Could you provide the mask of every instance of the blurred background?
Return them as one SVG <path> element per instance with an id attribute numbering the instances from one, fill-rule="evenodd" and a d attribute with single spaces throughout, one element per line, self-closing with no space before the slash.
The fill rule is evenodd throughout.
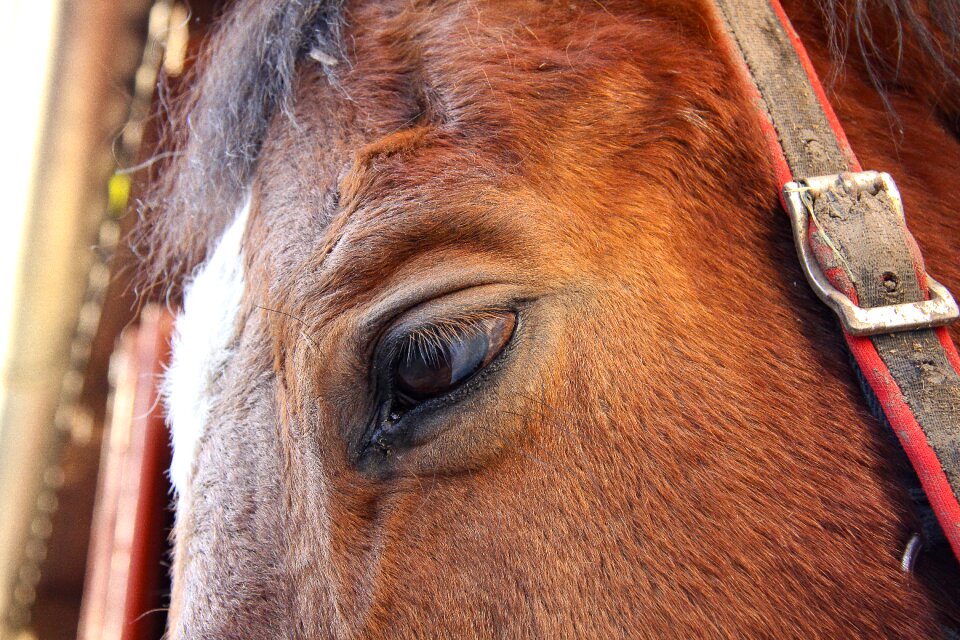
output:
<path id="1" fill-rule="evenodd" d="M 167 571 L 171 497 L 165 471 L 169 461 L 167 436 L 154 386 L 167 354 L 171 315 L 165 308 L 137 303 L 129 282 L 136 263 L 123 239 L 137 217 L 130 206 L 158 153 L 158 79 L 175 95 L 180 81 L 226 0 L 121 0 L 0 0 L 0 63 L 7 88 L 0 103 L 3 144 L 0 204 L 0 640 L 83 638 L 161 638 L 169 589 Z"/>

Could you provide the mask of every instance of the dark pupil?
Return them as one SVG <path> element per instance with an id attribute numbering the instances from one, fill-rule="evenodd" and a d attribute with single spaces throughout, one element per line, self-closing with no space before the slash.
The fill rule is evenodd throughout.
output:
<path id="1" fill-rule="evenodd" d="M 482 320 L 461 334 L 437 346 L 423 347 L 413 344 L 400 355 L 395 376 L 395 385 L 398 397 L 408 402 L 419 402 L 441 394 L 457 385 L 490 363 L 511 337 L 516 317 L 511 313 Z"/>

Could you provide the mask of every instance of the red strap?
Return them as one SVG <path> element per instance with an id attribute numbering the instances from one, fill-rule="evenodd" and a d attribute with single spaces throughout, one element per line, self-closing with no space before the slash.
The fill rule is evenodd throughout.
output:
<path id="1" fill-rule="evenodd" d="M 960 559 L 960 507 L 939 461 L 911 410 L 904 400 L 902 392 L 870 339 L 866 337 L 856 337 L 844 332 L 847 344 L 867 382 L 879 401 L 887 418 L 916 472 L 933 509 L 956 556 Z M 860 172 L 861 167 L 850 146 L 844 131 L 826 96 L 824 89 L 800 40 L 778 0 L 769 1 L 789 37 L 827 119 L 852 169 Z M 761 118 L 780 186 L 794 180 L 772 125 L 766 118 Z M 953 368 L 960 374 L 960 356 L 946 329 L 941 327 L 935 330 Z M 848 278 L 826 272 L 832 284 L 857 303 L 856 292 Z M 926 273 L 916 245 L 905 229 L 915 254 L 914 263 L 921 287 L 926 294 Z"/>
<path id="2" fill-rule="evenodd" d="M 960 507 L 939 461 L 912 411 L 905 401 L 901 390 L 870 338 L 853 336 L 845 332 L 844 336 L 851 352 L 915 470 L 933 509 L 956 556 L 960 559 Z M 779 20 L 804 70 L 825 117 L 851 170 L 860 171 L 861 167 L 833 110 L 805 49 L 778 0 L 769 0 L 769 4 Z M 773 123 L 765 113 L 760 112 L 758 120 L 764 133 L 777 181 L 781 188 L 794 179 Z M 926 274 L 918 247 L 909 232 L 904 228 L 905 240 L 911 252 L 918 281 L 926 296 Z M 960 375 L 960 357 L 946 329 L 941 327 L 935 333 L 951 365 Z M 858 299 L 852 283 L 841 270 L 828 270 L 826 274 L 833 285 L 857 304 Z M 753 80 L 750 70 L 744 61 L 739 68 L 758 105 L 765 101 Z M 722 38 L 734 60 L 743 60 L 739 46 L 730 36 Z M 781 190 L 781 203 L 786 207 Z"/>

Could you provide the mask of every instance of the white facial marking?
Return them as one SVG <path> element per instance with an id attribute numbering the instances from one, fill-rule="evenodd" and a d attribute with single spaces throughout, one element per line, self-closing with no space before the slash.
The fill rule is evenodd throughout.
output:
<path id="1" fill-rule="evenodd" d="M 183 309 L 175 321 L 171 363 L 164 376 L 163 389 L 173 449 L 173 458 L 170 471 L 172 482 L 181 502 L 188 498 L 190 481 L 200 439 L 204 433 L 215 396 L 215 382 L 230 356 L 229 346 L 235 334 L 237 317 L 244 288 L 244 275 L 241 243 L 250 208 L 250 200 L 248 196 L 208 261 L 200 267 L 186 285 Z"/>

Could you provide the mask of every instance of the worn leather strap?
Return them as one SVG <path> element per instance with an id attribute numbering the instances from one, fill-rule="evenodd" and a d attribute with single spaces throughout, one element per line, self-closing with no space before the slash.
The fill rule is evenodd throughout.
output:
<path id="1" fill-rule="evenodd" d="M 870 405 L 883 411 L 881 419 L 891 427 L 911 462 L 955 556 L 960 557 L 960 357 L 945 327 L 863 337 L 844 333 Z M 861 170 L 802 45 L 777 0 L 715 0 L 719 18 L 729 37 L 725 44 L 756 96 L 758 109 L 780 186 L 797 179 Z M 926 272 L 917 244 L 885 192 L 872 193 L 867 190 L 851 194 L 841 190 L 824 193 L 814 201 L 808 238 L 820 265 L 832 284 L 862 308 L 927 300 Z"/>

